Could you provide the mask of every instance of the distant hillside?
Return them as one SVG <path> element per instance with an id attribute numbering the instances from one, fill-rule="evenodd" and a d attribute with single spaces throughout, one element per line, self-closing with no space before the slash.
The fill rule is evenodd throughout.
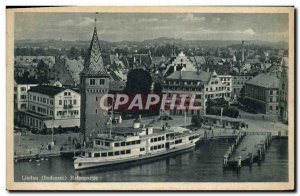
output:
<path id="1" fill-rule="evenodd" d="M 174 44 L 178 46 L 201 47 L 224 47 L 232 45 L 237 45 L 242 43 L 238 40 L 187 40 L 171 38 L 163 37 L 159 38 L 146 40 L 139 42 L 134 41 L 130 41 L 110 42 L 101 40 L 100 42 L 103 48 L 115 47 L 119 45 L 132 47 L 133 46 L 140 47 L 149 46 L 153 46 L 169 44 Z M 15 47 L 43 47 L 66 48 L 76 47 L 80 48 L 88 48 L 89 44 L 89 41 L 76 41 L 54 40 L 16 40 Z M 288 49 L 288 43 L 283 41 L 277 42 L 272 42 L 257 40 L 245 40 L 245 45 L 252 45 L 252 44 L 260 46 L 265 46 L 275 48 L 281 48 Z"/>

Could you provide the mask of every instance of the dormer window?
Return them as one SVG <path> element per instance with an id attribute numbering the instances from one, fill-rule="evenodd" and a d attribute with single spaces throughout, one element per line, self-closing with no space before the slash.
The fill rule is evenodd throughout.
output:
<path id="1" fill-rule="evenodd" d="M 95 85 L 95 79 L 90 79 L 90 85 Z"/>

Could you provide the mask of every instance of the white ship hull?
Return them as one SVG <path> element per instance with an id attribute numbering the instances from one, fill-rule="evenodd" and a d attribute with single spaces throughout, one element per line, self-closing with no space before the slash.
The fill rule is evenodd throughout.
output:
<path id="1" fill-rule="evenodd" d="M 173 153 L 191 148 L 195 146 L 195 143 L 200 139 L 198 138 L 199 139 L 195 139 L 190 143 L 189 143 L 176 147 L 164 150 L 164 151 L 157 152 L 153 153 L 149 153 L 142 155 L 137 155 L 125 158 L 122 158 L 114 160 L 108 161 L 110 160 L 103 161 L 102 159 L 102 161 L 95 159 L 90 160 L 86 158 L 81 158 L 79 157 L 74 160 L 74 168 L 77 170 L 90 168 L 97 167 L 106 166 L 136 161 L 148 159 L 168 154 Z"/>

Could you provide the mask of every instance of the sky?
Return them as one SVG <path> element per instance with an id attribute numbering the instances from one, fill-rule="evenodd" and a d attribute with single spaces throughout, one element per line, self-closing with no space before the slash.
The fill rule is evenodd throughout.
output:
<path id="1" fill-rule="evenodd" d="M 222 14 L 210 13 L 186 13 L 176 14 L 148 13 L 98 13 L 96 17 L 97 19 L 96 25 L 98 31 L 99 39 L 112 42 L 123 41 L 140 41 L 162 37 L 177 38 L 181 38 L 185 40 L 250 40 L 275 41 L 288 41 L 288 14 L 238 14 L 226 13 Z M 15 20 L 15 39 L 19 40 L 26 39 L 60 39 L 73 41 L 74 40 L 90 40 L 95 24 L 95 13 L 16 13 Z"/>

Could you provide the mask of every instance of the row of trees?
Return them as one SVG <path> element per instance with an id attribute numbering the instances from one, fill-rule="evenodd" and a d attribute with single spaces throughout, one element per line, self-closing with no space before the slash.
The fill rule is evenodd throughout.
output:
<path id="1" fill-rule="evenodd" d="M 210 99 L 207 101 L 206 114 L 215 115 L 216 115 L 220 116 L 222 108 L 223 108 L 222 116 L 226 116 L 234 118 L 237 118 L 239 115 L 239 111 L 236 109 L 232 107 L 229 107 L 229 105 L 227 101 L 223 98 L 218 98 L 220 99 Z"/>

